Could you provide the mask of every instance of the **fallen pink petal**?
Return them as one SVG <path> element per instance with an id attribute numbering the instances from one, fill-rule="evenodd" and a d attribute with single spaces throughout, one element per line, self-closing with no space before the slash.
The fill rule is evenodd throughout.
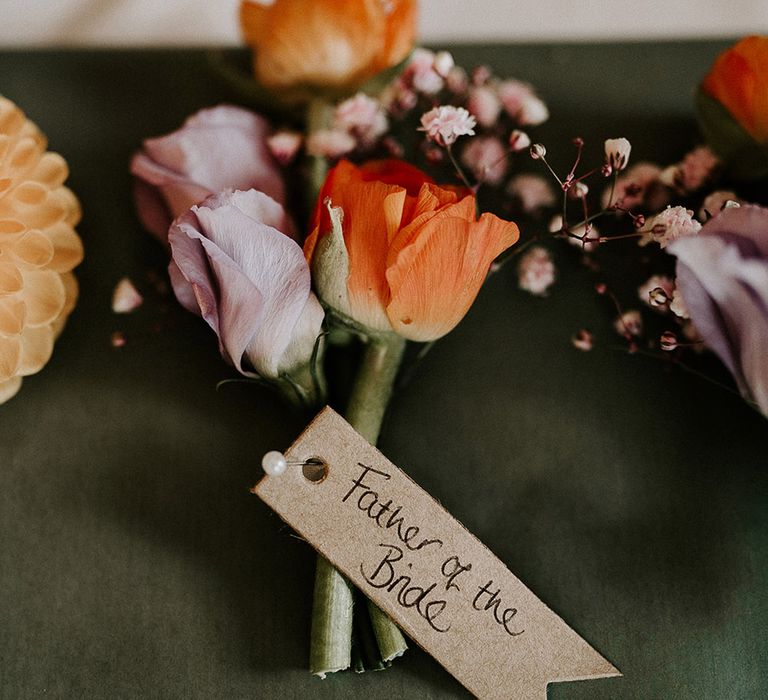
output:
<path id="1" fill-rule="evenodd" d="M 113 292 L 111 309 L 115 314 L 125 314 L 130 313 L 140 307 L 143 302 L 143 297 L 136 289 L 133 283 L 128 277 L 124 277 L 117 284 Z"/>

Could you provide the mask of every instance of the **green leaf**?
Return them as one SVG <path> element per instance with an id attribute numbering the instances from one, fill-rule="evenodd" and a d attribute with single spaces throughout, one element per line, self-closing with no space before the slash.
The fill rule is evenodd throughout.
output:
<path id="1" fill-rule="evenodd" d="M 699 123 L 706 142 L 721 158 L 729 175 L 738 180 L 755 180 L 768 176 L 768 144 L 758 144 L 732 116 L 722 104 L 699 88 L 696 100 Z"/>

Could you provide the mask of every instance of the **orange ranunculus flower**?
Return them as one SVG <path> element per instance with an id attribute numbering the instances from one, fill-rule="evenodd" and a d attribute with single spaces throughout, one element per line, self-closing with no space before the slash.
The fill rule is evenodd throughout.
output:
<path id="1" fill-rule="evenodd" d="M 465 315 L 478 293 L 494 258 L 517 241 L 519 234 L 517 226 L 487 213 L 477 219 L 475 196 L 464 189 L 438 186 L 421 171 L 401 161 L 390 160 L 373 162 L 360 167 L 343 160 L 330 172 L 322 189 L 314 219 L 314 228 L 307 239 L 304 250 L 311 266 L 317 291 L 325 304 L 352 321 L 376 332 L 393 331 L 411 340 L 426 341 L 437 339 L 452 330 Z"/>
<path id="2" fill-rule="evenodd" d="M 702 90 L 722 104 L 739 124 L 759 143 L 768 143 L 768 36 L 752 36 L 743 39 L 720 55 L 702 83 Z"/>
<path id="3" fill-rule="evenodd" d="M 243 0 L 240 10 L 241 25 L 246 42 L 255 49 L 254 61 L 256 77 L 264 85 L 271 88 L 310 85 L 338 88 L 352 88 L 381 71 L 402 61 L 413 47 L 417 0 L 275 0 L 270 6 Z"/>

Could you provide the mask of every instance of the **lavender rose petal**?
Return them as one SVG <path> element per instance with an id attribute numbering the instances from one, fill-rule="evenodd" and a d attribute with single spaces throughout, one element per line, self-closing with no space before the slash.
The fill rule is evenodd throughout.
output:
<path id="1" fill-rule="evenodd" d="M 261 193 L 249 192 L 225 192 L 210 198 L 178 219 L 171 228 L 169 237 L 176 269 L 169 267 L 175 292 L 185 306 L 191 305 L 193 297 L 200 313 L 219 336 L 222 353 L 243 373 L 242 361 L 244 353 L 256 371 L 264 377 L 275 378 L 292 366 L 309 361 L 324 315 L 322 308 L 312 292 L 309 269 L 300 246 L 287 235 L 266 223 L 262 218 L 276 223 L 287 221 L 281 206 Z"/>
<path id="2" fill-rule="evenodd" d="M 143 150 L 135 155 L 131 163 L 131 171 L 146 187 L 138 189 L 136 202 L 140 217 L 149 230 L 165 241 L 170 221 L 212 194 L 228 188 L 246 190 L 253 188 L 264 192 L 278 202 L 285 201 L 285 187 L 278 165 L 268 148 L 269 124 L 263 117 L 238 107 L 224 105 L 200 111 L 188 119 L 181 128 L 171 134 L 146 140 L 143 145 Z M 148 197 L 147 188 L 155 189 L 157 197 Z"/>
<path id="3" fill-rule="evenodd" d="M 677 256 L 677 284 L 695 325 L 705 341 L 722 360 L 733 374 L 743 394 L 757 403 L 763 413 L 768 416 L 768 287 L 768 209 L 748 205 L 743 207 L 726 210 L 706 224 L 698 235 L 677 240 L 668 249 Z"/>

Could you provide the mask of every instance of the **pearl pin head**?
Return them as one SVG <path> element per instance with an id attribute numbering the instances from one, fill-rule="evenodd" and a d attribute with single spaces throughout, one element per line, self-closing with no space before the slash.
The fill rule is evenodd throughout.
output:
<path id="1" fill-rule="evenodd" d="M 283 474 L 287 468 L 287 461 L 285 456 L 281 452 L 272 450 L 266 453 L 262 459 L 262 467 L 265 473 L 269 476 L 278 476 Z"/>

